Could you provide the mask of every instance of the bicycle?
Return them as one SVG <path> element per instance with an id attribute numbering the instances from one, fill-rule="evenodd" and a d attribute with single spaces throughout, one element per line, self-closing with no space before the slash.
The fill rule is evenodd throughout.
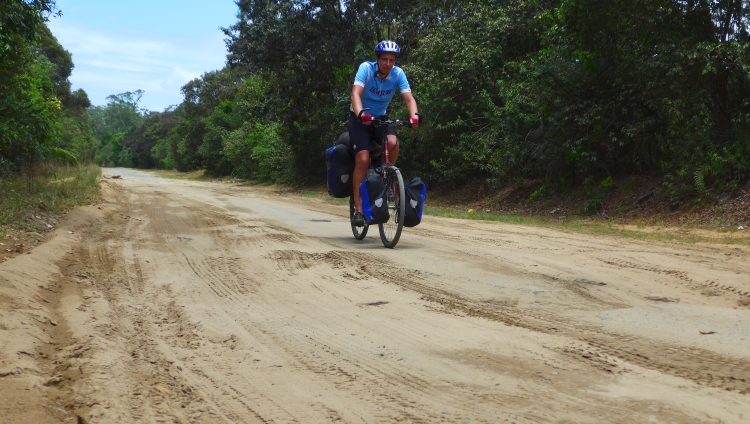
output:
<path id="1" fill-rule="evenodd" d="M 378 225 L 381 241 L 386 248 L 394 248 L 398 242 L 402 233 L 405 211 L 405 190 L 403 178 L 399 169 L 394 165 L 390 163 L 389 152 L 387 148 L 387 131 L 384 131 L 384 139 L 380 141 L 380 145 L 375 145 L 370 150 L 371 154 L 382 148 L 385 156 L 383 163 L 379 166 L 373 162 L 374 157 L 370 156 L 370 169 L 380 168 L 379 174 L 383 181 L 386 188 L 386 196 L 389 213 L 389 218 L 387 222 Z M 356 211 L 354 200 L 354 194 L 350 198 L 350 221 L 353 234 L 356 240 L 364 240 L 370 225 L 359 227 L 354 224 L 353 218 Z M 406 121 L 375 118 L 371 121 L 373 126 L 377 127 L 382 125 L 400 127 L 411 127 L 411 123 Z"/>

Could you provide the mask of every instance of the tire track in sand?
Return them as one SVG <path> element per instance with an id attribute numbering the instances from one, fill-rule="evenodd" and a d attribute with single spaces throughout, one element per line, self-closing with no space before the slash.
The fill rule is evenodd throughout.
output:
<path id="1" fill-rule="evenodd" d="M 424 300 L 440 305 L 437 310 L 447 313 L 462 314 L 498 321 L 508 325 L 548 334 L 563 335 L 585 343 L 586 347 L 582 348 L 577 344 L 561 349 L 561 353 L 574 356 L 608 372 L 623 372 L 624 366 L 610 360 L 598 361 L 601 352 L 612 358 L 674 376 L 687 379 L 703 385 L 746 394 L 750 393 L 750 365 L 746 361 L 733 358 L 699 348 L 688 348 L 666 342 L 655 343 L 635 337 L 625 337 L 618 333 L 610 333 L 590 325 L 571 323 L 569 318 L 534 308 L 522 308 L 477 302 L 430 285 L 428 279 L 418 270 L 404 270 L 373 255 L 352 254 L 352 252 L 333 251 L 322 253 L 308 253 L 297 251 L 277 251 L 268 256 L 282 269 L 293 270 L 304 269 L 324 264 L 334 269 L 344 269 L 347 263 L 354 263 L 358 271 L 374 278 L 420 293 Z"/>

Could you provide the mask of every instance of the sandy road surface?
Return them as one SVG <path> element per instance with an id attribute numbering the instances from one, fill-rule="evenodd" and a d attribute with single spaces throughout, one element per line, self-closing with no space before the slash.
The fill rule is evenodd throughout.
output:
<path id="1" fill-rule="evenodd" d="M 104 203 L 70 212 L 51 241 L 0 266 L 0 400 L 0 421 L 116 423 L 163 422 L 200 423 L 435 422 L 484 423 L 507 422 L 750 422 L 750 253 L 745 247 L 648 243 L 494 223 L 429 218 L 419 227 L 406 230 L 396 250 L 383 249 L 375 230 L 361 243 L 351 237 L 345 207 L 256 188 L 147 178 L 128 172 L 123 180 L 104 180 Z"/>

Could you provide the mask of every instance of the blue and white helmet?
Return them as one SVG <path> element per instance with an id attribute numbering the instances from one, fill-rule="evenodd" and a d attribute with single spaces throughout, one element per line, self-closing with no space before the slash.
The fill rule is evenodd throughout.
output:
<path id="1" fill-rule="evenodd" d="M 374 50 L 375 54 L 379 55 L 383 53 L 393 53 L 400 56 L 400 47 L 393 41 L 388 40 L 384 40 L 377 44 Z"/>

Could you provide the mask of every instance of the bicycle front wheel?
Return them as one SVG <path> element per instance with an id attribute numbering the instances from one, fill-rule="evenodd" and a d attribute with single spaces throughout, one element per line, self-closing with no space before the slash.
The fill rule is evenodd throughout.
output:
<path id="1" fill-rule="evenodd" d="M 403 226 L 405 211 L 405 190 L 402 176 L 398 168 L 390 167 L 385 170 L 386 173 L 385 178 L 386 194 L 389 213 L 389 220 L 385 223 L 379 225 L 379 229 L 381 240 L 384 246 L 388 248 L 394 248 L 399 240 Z"/>

